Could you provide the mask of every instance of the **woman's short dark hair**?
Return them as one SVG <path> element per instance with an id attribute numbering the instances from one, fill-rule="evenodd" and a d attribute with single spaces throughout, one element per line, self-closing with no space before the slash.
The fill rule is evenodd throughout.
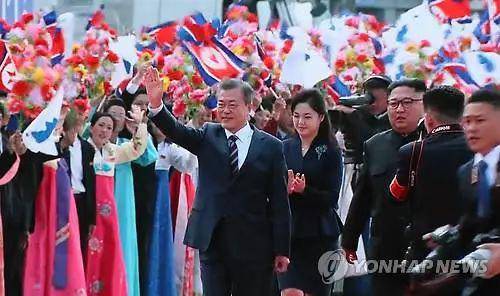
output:
<path id="1" fill-rule="evenodd" d="M 116 97 L 113 98 L 108 100 L 104 105 L 103 112 L 108 112 L 111 107 L 114 106 L 116 106 L 123 107 L 126 111 L 127 109 L 123 100 L 119 99 Z"/>
<path id="2" fill-rule="evenodd" d="M 324 116 L 323 120 L 320 124 L 318 135 L 321 139 L 325 139 L 329 141 L 333 141 L 331 126 L 324 99 L 320 92 L 316 89 L 307 89 L 303 90 L 294 96 L 291 101 L 291 109 L 292 113 L 293 113 L 297 105 L 302 103 L 306 103 L 316 112 L 320 115 Z"/>
<path id="3" fill-rule="evenodd" d="M 100 118 L 104 117 L 108 117 L 112 120 L 113 124 L 113 128 L 114 128 L 115 122 L 114 118 L 109 114 L 104 112 L 96 112 L 92 117 L 90 121 L 90 124 L 92 128 Z"/>

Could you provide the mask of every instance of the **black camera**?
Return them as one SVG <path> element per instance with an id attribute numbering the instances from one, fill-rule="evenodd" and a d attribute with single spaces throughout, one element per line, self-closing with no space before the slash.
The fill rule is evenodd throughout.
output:
<path id="1" fill-rule="evenodd" d="M 361 95 L 356 95 L 343 97 L 339 98 L 339 103 L 344 106 L 353 107 L 357 107 L 366 106 L 371 104 L 374 102 L 375 98 L 372 94 L 368 92 L 368 93 Z"/>
<path id="2" fill-rule="evenodd" d="M 450 260 L 455 261 L 459 265 L 464 267 L 461 270 L 463 275 L 467 277 L 475 277 L 484 272 L 478 262 L 482 260 L 486 262 L 489 258 L 487 253 L 482 250 L 476 250 L 477 246 L 487 243 L 496 243 L 500 242 L 500 229 L 494 229 L 486 233 L 480 233 L 475 235 L 472 241 L 464 242 L 461 240 L 460 233 L 458 226 L 445 226 L 437 229 L 428 237 L 439 246 L 428 254 L 426 258 L 419 264 L 413 267 L 410 271 L 412 280 L 422 283 L 427 282 L 440 282 L 439 278 L 451 278 L 449 274 L 444 270 L 436 270 L 435 267 L 440 265 L 437 262 L 441 260 Z M 474 287 L 474 282 L 471 282 L 470 286 Z"/>
<path id="3" fill-rule="evenodd" d="M 344 106 L 351 107 L 361 107 L 366 106 L 371 104 L 375 101 L 375 97 L 371 92 L 371 90 L 383 88 L 381 89 L 387 89 L 392 81 L 388 76 L 382 75 L 372 75 L 363 82 L 363 88 L 366 94 L 361 94 L 343 97 L 339 98 L 339 103 Z"/>

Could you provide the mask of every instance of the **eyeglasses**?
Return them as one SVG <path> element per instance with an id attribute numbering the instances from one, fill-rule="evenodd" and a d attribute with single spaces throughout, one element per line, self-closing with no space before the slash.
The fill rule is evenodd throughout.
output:
<path id="1" fill-rule="evenodd" d="M 404 109 L 408 109 L 414 102 L 422 101 L 422 99 L 418 99 L 406 98 L 405 99 L 399 100 L 389 100 L 388 103 L 389 108 L 396 110 L 401 104 Z"/>
<path id="2" fill-rule="evenodd" d="M 239 105 L 234 103 L 231 103 L 227 105 L 219 104 L 217 107 L 217 108 L 219 111 L 223 111 L 225 109 L 231 110 L 231 111 L 239 107 Z"/>

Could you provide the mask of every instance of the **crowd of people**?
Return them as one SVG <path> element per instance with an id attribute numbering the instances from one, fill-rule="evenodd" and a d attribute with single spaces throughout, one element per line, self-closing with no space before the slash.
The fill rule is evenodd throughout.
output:
<path id="1" fill-rule="evenodd" d="M 489 249 L 492 255 L 484 278 L 462 274 L 443 282 L 438 276 L 421 282 L 406 273 L 381 272 L 368 275 L 369 282 L 360 282 L 361 276 L 344 280 L 344 295 L 401 295 L 405 293 L 446 295 L 495 295 L 499 290 L 498 248 L 499 218 L 500 94 L 495 90 L 480 89 L 469 97 L 449 85 L 427 89 L 425 82 L 417 79 L 392 80 L 382 75 L 371 76 L 364 84 L 365 92 L 373 97 L 371 104 L 359 107 L 334 105 L 316 89 L 285 89 L 260 99 L 246 82 L 238 79 L 224 80 L 217 85 L 217 112 L 202 109 L 191 122 L 183 122 L 172 116 L 157 70 L 146 66 L 138 70 L 121 95 L 105 98 L 89 116 L 67 109 L 63 110 L 57 129 L 59 137 L 57 156 L 34 153 L 25 147 L 20 131 L 9 129 L 10 115 L 2 108 L 2 145 L 0 161 L 4 295 L 66 295 L 71 292 L 80 295 L 188 295 L 185 286 L 176 285 L 174 268 L 167 262 L 178 262 L 171 246 L 175 236 L 182 235 L 186 245 L 199 251 L 191 262 L 200 270 L 191 274 L 191 286 L 201 277 L 203 295 L 333 295 L 333 285 L 322 280 L 317 261 L 326 252 L 342 248 L 349 263 L 357 261 L 358 242 L 364 241 L 368 260 L 422 260 L 441 243 L 427 234 L 444 225 L 458 225 L 457 247 L 443 258 L 457 260 L 479 247 Z M 181 211 L 170 198 L 180 191 L 187 193 L 189 218 L 184 233 L 175 232 L 176 217 Z M 480 235 L 494 239 L 478 241 Z"/>

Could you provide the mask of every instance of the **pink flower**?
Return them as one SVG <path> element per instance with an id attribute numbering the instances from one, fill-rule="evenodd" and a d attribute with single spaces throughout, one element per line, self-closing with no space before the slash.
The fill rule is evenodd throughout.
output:
<path id="1" fill-rule="evenodd" d="M 200 103 L 199 104 L 203 103 L 206 97 L 206 91 L 201 89 L 197 89 L 190 92 L 189 95 L 190 100 L 191 100 L 196 103 Z"/>
<path id="2" fill-rule="evenodd" d="M 180 117 L 184 116 L 187 109 L 187 104 L 186 106 L 185 102 L 181 99 L 174 101 L 172 110 L 175 117 Z"/>

